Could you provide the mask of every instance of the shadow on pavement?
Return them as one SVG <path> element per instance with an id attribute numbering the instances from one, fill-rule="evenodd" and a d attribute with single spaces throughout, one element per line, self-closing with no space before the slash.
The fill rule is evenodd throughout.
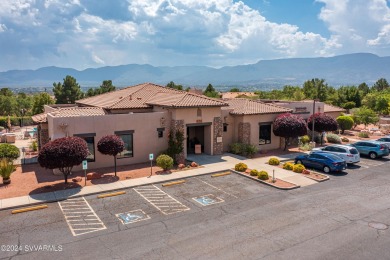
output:
<path id="1" fill-rule="evenodd" d="M 28 194 L 33 198 L 40 199 L 40 196 L 36 196 L 39 194 L 48 192 L 59 191 L 67 191 L 67 195 L 69 196 L 74 195 L 80 192 L 82 187 L 78 183 L 70 182 L 66 183 L 68 184 L 62 183 L 53 184 L 47 185 L 33 190 Z"/>

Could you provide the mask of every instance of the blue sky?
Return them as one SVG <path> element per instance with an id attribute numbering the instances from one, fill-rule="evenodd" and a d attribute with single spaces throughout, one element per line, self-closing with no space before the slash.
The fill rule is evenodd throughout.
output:
<path id="1" fill-rule="evenodd" d="M 0 71 L 15 69 L 35 69 L 46 66 L 70 67 L 80 69 L 136 63 L 158 66 L 193 65 L 204 65 L 217 67 L 253 63 L 266 59 L 305 57 L 324 57 L 357 52 L 368 52 L 383 56 L 390 56 L 390 10 L 388 0 L 200 0 L 22 0 L 0 0 Z"/>

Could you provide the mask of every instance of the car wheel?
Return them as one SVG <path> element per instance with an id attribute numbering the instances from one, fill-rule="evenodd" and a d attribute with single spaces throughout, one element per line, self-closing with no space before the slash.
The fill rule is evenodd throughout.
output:
<path id="1" fill-rule="evenodd" d="M 377 154 L 375 152 L 371 152 L 370 151 L 369 156 L 371 159 L 376 159 L 377 158 Z"/>
<path id="2" fill-rule="evenodd" d="M 302 161 L 301 160 L 297 160 L 296 163 L 297 164 L 302 164 L 303 165 Z"/>
<path id="3" fill-rule="evenodd" d="M 331 171 L 330 167 L 326 166 L 325 167 L 324 165 L 323 170 L 325 173 L 329 173 Z"/>

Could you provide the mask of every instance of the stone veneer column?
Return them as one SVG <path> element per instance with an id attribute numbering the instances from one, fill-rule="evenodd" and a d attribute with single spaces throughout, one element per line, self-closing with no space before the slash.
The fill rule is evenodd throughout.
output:
<path id="1" fill-rule="evenodd" d="M 238 126 L 238 141 L 239 143 L 250 144 L 250 133 L 251 135 L 250 127 L 250 123 L 244 123 L 240 122 Z"/>
<path id="2" fill-rule="evenodd" d="M 48 125 L 46 124 L 45 123 L 44 128 L 42 124 L 39 124 L 38 127 L 37 132 L 38 144 L 38 149 L 41 149 L 45 144 L 49 142 L 49 138 Z"/>
<path id="3" fill-rule="evenodd" d="M 213 121 L 213 155 L 219 155 L 223 153 L 223 142 L 217 142 L 217 138 L 219 137 L 222 138 L 223 125 L 221 117 L 215 117 Z"/>
<path id="4" fill-rule="evenodd" d="M 177 130 L 182 131 L 183 135 L 185 134 L 184 131 L 184 120 L 173 120 L 171 121 L 170 134 L 174 135 L 175 134 Z M 176 155 L 176 161 L 178 164 L 185 163 L 185 157 L 186 159 L 185 152 L 185 148 L 184 150 L 185 143 L 183 143 L 183 150 L 181 154 Z M 183 142 L 185 142 L 186 141 L 185 136 Z"/>

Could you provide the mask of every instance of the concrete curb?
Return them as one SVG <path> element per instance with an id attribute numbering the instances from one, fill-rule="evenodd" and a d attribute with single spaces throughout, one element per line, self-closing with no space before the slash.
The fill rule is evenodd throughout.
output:
<path id="1" fill-rule="evenodd" d="M 251 176 L 231 169 L 231 171 L 235 173 L 250 179 L 264 184 L 281 190 L 290 190 L 299 188 L 302 186 L 283 180 L 283 181 L 291 184 L 295 186 L 286 188 L 282 187 L 279 187 L 270 183 L 264 181 Z M 275 179 L 277 179 L 276 177 Z"/>

